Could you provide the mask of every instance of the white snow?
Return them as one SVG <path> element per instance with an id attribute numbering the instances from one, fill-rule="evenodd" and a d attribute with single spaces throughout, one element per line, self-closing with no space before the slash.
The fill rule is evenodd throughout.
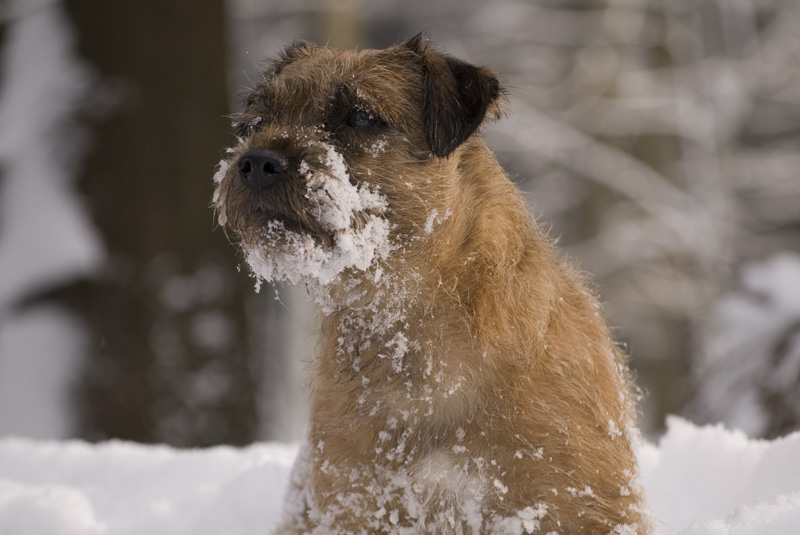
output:
<path id="1" fill-rule="evenodd" d="M 277 517 L 290 465 L 296 453 L 296 448 L 277 444 L 262 444 L 239 450 L 223 447 L 201 450 L 176 450 L 165 447 L 112 442 L 92 446 L 81 442 L 39 442 L 17 439 L 0 440 L 0 533 L 7 535 L 137 534 L 164 535 L 224 533 L 228 535 L 266 533 Z"/>
<path id="2" fill-rule="evenodd" d="M 298 447 L 278 443 L 258 444 L 242 449 L 223 447 L 199 450 L 183 450 L 118 442 L 92 445 L 76 441 L 52 442 L 10 438 L 0 440 L 0 532 L 4 535 L 92 535 L 99 534 L 202 535 L 209 534 L 243 535 L 268 534 L 279 518 L 285 488 Z M 666 435 L 656 444 L 646 444 L 639 453 L 643 481 L 648 492 L 651 509 L 662 535 L 797 535 L 800 531 L 800 432 L 775 441 L 749 440 L 743 433 L 716 426 L 699 427 L 679 418 L 670 418 Z M 533 527 L 543 512 L 534 503 L 519 514 L 522 527 Z"/>
<path id="3" fill-rule="evenodd" d="M 319 244 L 308 234 L 289 231 L 280 221 L 271 221 L 258 241 L 243 243 L 247 262 L 258 281 L 286 281 L 293 284 L 304 283 L 317 290 L 336 280 L 345 269 L 354 268 L 363 272 L 373 266 L 376 259 L 385 258 L 391 250 L 389 239 L 390 224 L 379 215 L 386 207 L 386 198 L 365 185 L 353 185 L 341 155 L 331 146 L 325 146 L 327 156 L 317 166 L 302 161 L 298 170 L 306 177 L 307 189 L 306 196 L 317 209 L 316 219 L 333 237 L 333 246 Z M 358 217 L 363 218 L 362 225 L 355 225 L 353 220 Z M 322 302 L 321 291 L 317 297 Z"/>
<path id="4" fill-rule="evenodd" d="M 800 532 L 800 432 L 772 441 L 748 439 L 744 433 L 725 429 L 721 425 L 698 427 L 673 416 L 667 423 L 668 431 L 657 445 L 646 445 L 639 454 L 644 484 L 654 516 L 661 524 L 662 533 L 733 535 L 795 535 Z"/>
<path id="5" fill-rule="evenodd" d="M 327 155 L 324 163 L 329 172 L 323 173 L 312 172 L 306 163 L 301 164 L 301 173 L 306 175 L 310 200 L 319 206 L 319 219 L 330 231 L 346 231 L 350 228 L 353 214 L 371 209 L 382 210 L 386 208 L 386 199 L 363 185 L 357 187 L 350 183 L 350 176 L 342 156 L 334 147 L 329 145 L 326 149 Z"/>

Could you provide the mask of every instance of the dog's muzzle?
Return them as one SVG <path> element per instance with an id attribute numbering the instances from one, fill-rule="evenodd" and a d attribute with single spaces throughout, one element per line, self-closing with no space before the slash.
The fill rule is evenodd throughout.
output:
<path id="1" fill-rule="evenodd" d="M 249 150 L 241 155 L 237 163 L 240 178 L 247 186 L 256 191 L 263 190 L 279 180 L 287 169 L 289 164 L 288 159 L 282 153 L 270 149 L 258 148 Z"/>

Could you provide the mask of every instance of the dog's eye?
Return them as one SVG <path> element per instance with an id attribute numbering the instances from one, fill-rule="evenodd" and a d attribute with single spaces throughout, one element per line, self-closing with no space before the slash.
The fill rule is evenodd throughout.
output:
<path id="1" fill-rule="evenodd" d="M 348 114 L 346 121 L 347 125 L 354 128 L 367 128 L 375 124 L 378 120 L 376 116 L 372 112 L 357 108 L 353 108 Z"/>

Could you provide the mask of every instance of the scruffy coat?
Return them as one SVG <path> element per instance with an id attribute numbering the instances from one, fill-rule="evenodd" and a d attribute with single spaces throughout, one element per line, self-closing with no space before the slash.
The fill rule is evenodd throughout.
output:
<path id="1" fill-rule="evenodd" d="M 254 146 L 278 150 L 292 162 L 323 162 L 320 152 L 332 146 L 342 156 L 352 184 L 366 184 L 385 197 L 385 207 L 353 214 L 353 228 L 362 228 L 370 220 L 388 222 L 390 252 L 375 255 L 368 267 L 349 267 L 324 284 L 305 278 L 323 307 L 321 347 L 311 367 L 313 394 L 308 438 L 291 480 L 285 515 L 277 534 L 423 533 L 440 534 L 648 534 L 633 447 L 637 438 L 632 388 L 625 362 L 580 274 L 559 256 L 528 213 L 522 197 L 480 136 L 480 124 L 501 114 L 502 89 L 492 72 L 435 51 L 419 36 L 384 50 L 344 51 L 298 43 L 272 64 L 250 96 L 240 124 L 241 141 L 228 160 L 233 163 Z M 264 242 L 263 228 L 279 220 L 281 228 L 312 235 L 319 247 L 334 247 L 338 234 L 323 225 L 303 179 L 291 163 L 281 186 L 254 194 L 239 179 L 235 165 L 222 167 L 215 201 L 222 222 L 239 235 L 251 265 L 294 253 L 280 237 Z"/>

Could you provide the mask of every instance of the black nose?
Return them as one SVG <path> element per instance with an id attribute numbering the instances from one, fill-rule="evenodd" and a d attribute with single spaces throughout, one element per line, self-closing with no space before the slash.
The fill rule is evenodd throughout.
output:
<path id="1" fill-rule="evenodd" d="M 240 156 L 237 164 L 241 180 L 248 186 L 255 190 L 261 190 L 273 184 L 286 170 L 288 166 L 288 160 L 282 153 L 269 149 L 259 148 L 249 150 Z"/>

